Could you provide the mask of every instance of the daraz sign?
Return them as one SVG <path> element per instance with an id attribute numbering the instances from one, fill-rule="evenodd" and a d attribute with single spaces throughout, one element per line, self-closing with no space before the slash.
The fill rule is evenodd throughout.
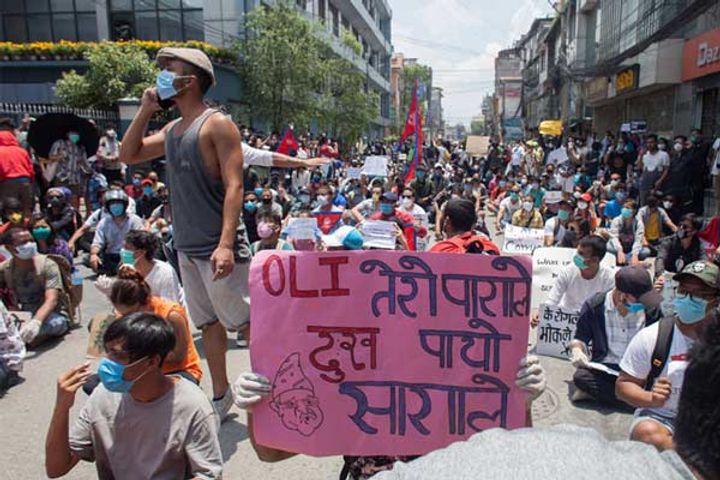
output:
<path id="1" fill-rule="evenodd" d="M 720 28 L 705 33 L 699 36 L 689 40 L 685 44 L 683 54 L 683 81 L 687 81 L 707 75 L 720 72 Z"/>

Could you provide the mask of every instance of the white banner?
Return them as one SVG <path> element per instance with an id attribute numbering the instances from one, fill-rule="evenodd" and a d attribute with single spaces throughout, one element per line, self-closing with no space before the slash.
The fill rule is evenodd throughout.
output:
<path id="1" fill-rule="evenodd" d="M 394 250 L 396 246 L 396 238 L 397 224 L 394 222 L 379 220 L 366 220 L 359 226 L 364 239 L 363 248 L 373 248 Z"/>
<path id="2" fill-rule="evenodd" d="M 504 232 L 504 243 L 502 249 L 503 253 L 512 254 L 524 254 L 531 255 L 538 248 L 543 247 L 544 241 L 544 229 L 538 229 L 524 228 L 511 225 L 506 225 Z"/>
<path id="3" fill-rule="evenodd" d="M 550 292 L 560 271 L 567 266 L 572 264 L 572 260 L 577 250 L 572 248 L 550 247 L 536 248 L 533 254 L 533 275 L 531 308 L 535 310 L 542 304 L 546 302 Z M 614 256 L 607 253 L 601 264 L 614 268 L 616 265 L 616 260 Z"/>
<path id="4" fill-rule="evenodd" d="M 383 156 L 368 156 L 365 160 L 362 170 L 362 172 L 371 177 L 379 176 L 384 177 L 388 177 L 388 158 Z"/>
<path id="5" fill-rule="evenodd" d="M 542 355 L 568 359 L 570 354 L 570 350 L 569 345 L 575 335 L 579 314 L 578 312 L 564 312 L 557 307 L 545 304 L 540 307 L 539 314 L 539 322 L 536 352 L 538 355 Z"/>
<path id="6" fill-rule="evenodd" d="M 362 171 L 361 168 L 353 167 L 351 167 L 347 169 L 347 178 L 350 179 L 359 179 Z"/>

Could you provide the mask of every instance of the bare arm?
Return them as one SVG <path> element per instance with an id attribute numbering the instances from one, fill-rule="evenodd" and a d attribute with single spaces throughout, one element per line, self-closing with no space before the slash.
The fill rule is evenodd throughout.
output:
<path id="1" fill-rule="evenodd" d="M 254 430 L 253 428 L 252 413 L 248 412 L 247 416 L 248 422 L 248 431 L 251 444 L 259 459 L 264 462 L 278 462 L 296 456 L 296 453 L 288 452 L 257 444 L 254 438 Z"/>
<path id="2" fill-rule="evenodd" d="M 314 158 L 303 160 L 279 153 L 273 152 L 272 156 L 273 160 L 272 165 L 279 168 L 290 168 L 313 167 L 321 166 L 330 163 L 331 159 L 327 158 Z"/>
<path id="3" fill-rule="evenodd" d="M 176 312 L 171 312 L 166 319 L 172 326 L 176 337 L 175 347 L 167 356 L 168 361 L 173 362 L 180 362 L 184 361 L 187 355 L 187 319 Z"/>
<path id="4" fill-rule="evenodd" d="M 147 88 L 143 95 L 140 107 L 123 138 L 120 148 L 119 160 L 124 163 L 130 165 L 142 163 L 161 156 L 164 154 L 164 147 L 166 128 L 164 128 L 157 134 L 147 137 L 144 136 L 149 122 L 153 114 L 160 109 L 157 100 L 156 88 Z"/>
<path id="5" fill-rule="evenodd" d="M 54 288 L 49 288 L 45 290 L 44 300 L 43 304 L 39 307 L 34 316 L 40 323 L 44 322 L 49 315 L 54 311 L 57 305 L 59 296 L 58 295 L 58 290 Z"/>
<path id="6" fill-rule="evenodd" d="M 615 386 L 615 393 L 618 398 L 633 406 L 640 408 L 648 408 L 656 406 L 653 400 L 653 393 L 644 389 L 644 385 L 645 381 L 631 376 L 626 373 L 621 371 Z"/>

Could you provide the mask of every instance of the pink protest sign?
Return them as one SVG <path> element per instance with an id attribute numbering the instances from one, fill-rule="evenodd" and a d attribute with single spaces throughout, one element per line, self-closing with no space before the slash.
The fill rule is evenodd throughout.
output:
<path id="1" fill-rule="evenodd" d="M 255 440 L 263 445 L 287 451 L 315 455 L 422 455 L 492 427 L 516 428 L 525 425 L 525 394 L 513 385 L 518 363 L 526 352 L 531 289 L 531 262 L 530 258 L 379 251 L 325 253 L 264 251 L 253 259 L 250 276 L 252 329 L 251 354 L 253 370 L 268 377 L 273 385 L 272 394 L 252 411 Z"/>

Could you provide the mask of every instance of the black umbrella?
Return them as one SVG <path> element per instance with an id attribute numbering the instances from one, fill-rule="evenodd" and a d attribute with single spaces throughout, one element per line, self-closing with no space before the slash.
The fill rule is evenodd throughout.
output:
<path id="1" fill-rule="evenodd" d="M 84 146 L 87 153 L 88 157 L 95 155 L 99 144 L 99 139 L 97 129 L 91 122 L 76 115 L 68 113 L 49 113 L 41 116 L 31 123 L 28 133 L 27 140 L 39 157 L 47 158 L 54 142 L 59 139 L 66 138 L 67 133 L 71 131 L 77 132 L 80 136 L 78 144 Z"/>

